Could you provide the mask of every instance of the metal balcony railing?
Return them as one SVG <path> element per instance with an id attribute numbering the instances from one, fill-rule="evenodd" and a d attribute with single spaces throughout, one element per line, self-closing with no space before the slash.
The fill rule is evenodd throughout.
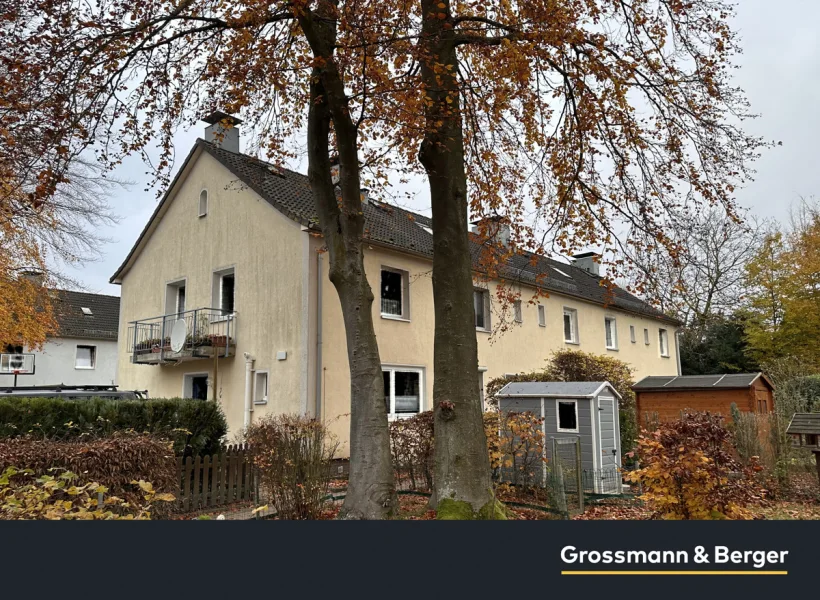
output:
<path id="1" fill-rule="evenodd" d="M 129 323 L 127 347 L 132 363 L 157 364 L 202 358 L 227 357 L 235 354 L 237 330 L 237 314 L 213 308 L 199 308 L 178 313 L 174 313 L 136 321 Z"/>

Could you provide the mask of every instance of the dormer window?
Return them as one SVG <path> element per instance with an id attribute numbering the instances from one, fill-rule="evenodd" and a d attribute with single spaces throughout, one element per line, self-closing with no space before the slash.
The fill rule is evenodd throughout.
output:
<path id="1" fill-rule="evenodd" d="M 203 189 L 200 194 L 199 200 L 198 215 L 199 217 L 203 217 L 207 215 L 208 211 L 208 190 Z"/>

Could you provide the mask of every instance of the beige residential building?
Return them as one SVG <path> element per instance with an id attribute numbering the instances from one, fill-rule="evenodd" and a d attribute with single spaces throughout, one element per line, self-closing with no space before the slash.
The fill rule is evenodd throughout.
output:
<path id="1" fill-rule="evenodd" d="M 119 383 L 125 389 L 147 389 L 152 397 L 217 398 L 223 405 L 233 435 L 251 420 L 267 414 L 293 412 L 320 416 L 340 438 L 344 455 L 348 436 L 349 378 L 341 307 L 328 274 L 307 177 L 238 153 L 238 138 L 226 136 L 220 146 L 199 139 L 112 282 L 121 284 Z M 514 258 L 508 266 L 521 290 L 523 303 L 503 311 L 493 299 L 495 285 L 476 281 L 476 332 L 479 342 L 478 381 L 540 368 L 553 351 L 569 347 L 614 356 L 633 365 L 637 377 L 678 374 L 677 324 L 620 288 L 608 295 L 590 255 L 581 255 L 571 265 L 547 259 L 538 260 L 539 283 L 550 295 L 532 302 L 536 277 L 528 257 Z M 369 240 L 365 255 L 366 272 L 376 297 L 373 314 L 383 366 L 386 402 L 393 418 L 432 408 L 434 315 L 431 277 L 432 240 L 430 219 L 371 199 L 364 207 Z M 492 333 L 503 318 L 511 326 L 502 334 Z"/>

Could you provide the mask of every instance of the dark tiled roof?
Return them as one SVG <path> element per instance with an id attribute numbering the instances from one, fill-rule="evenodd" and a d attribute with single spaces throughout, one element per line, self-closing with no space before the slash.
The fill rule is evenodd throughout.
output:
<path id="1" fill-rule="evenodd" d="M 58 337 L 71 338 L 85 338 L 105 340 L 116 340 L 118 336 L 120 297 L 63 290 L 52 290 L 52 303 L 55 317 L 59 328 Z M 89 309 L 91 315 L 84 314 L 83 308 Z"/>
<path id="2" fill-rule="evenodd" d="M 602 285 L 602 279 L 574 266 L 551 259 L 526 253 L 509 259 L 499 273 L 507 279 L 538 286 L 546 290 L 676 324 L 677 322 L 621 288 L 609 289 Z M 318 220 L 307 176 L 277 167 L 264 161 L 245 155 L 231 152 L 200 139 L 186 160 L 186 164 L 199 146 L 222 164 L 243 184 L 254 191 L 285 215 L 307 227 L 318 228 Z M 432 258 L 433 254 L 432 234 L 423 227 L 433 227 L 429 217 L 394 206 L 372 201 L 363 207 L 367 239 L 373 243 Z M 113 277 L 112 282 L 118 278 L 148 231 L 168 196 L 167 191 L 160 204 L 129 255 Z M 479 271 L 479 259 L 482 254 L 482 247 L 473 239 L 471 246 L 474 268 Z"/>
<path id="3" fill-rule="evenodd" d="M 689 376 L 651 376 L 644 379 L 633 386 L 633 390 L 646 391 L 674 391 L 720 389 L 745 389 L 751 387 L 756 380 L 761 377 L 771 386 L 769 379 L 761 373 L 749 373 L 747 374 L 707 375 Z"/>
<path id="4" fill-rule="evenodd" d="M 795 413 L 787 429 L 787 434 L 820 434 L 820 413 Z"/>

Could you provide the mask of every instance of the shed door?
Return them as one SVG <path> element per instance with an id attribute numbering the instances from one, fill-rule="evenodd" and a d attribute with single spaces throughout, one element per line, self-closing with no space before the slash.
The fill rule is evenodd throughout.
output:
<path id="1" fill-rule="evenodd" d="M 619 491 L 619 460 L 616 441 L 616 423 L 615 414 L 616 406 L 614 398 L 601 396 L 598 400 L 598 420 L 600 424 L 599 452 L 601 452 L 599 464 L 602 471 L 599 478 L 603 493 L 611 493 Z"/>

